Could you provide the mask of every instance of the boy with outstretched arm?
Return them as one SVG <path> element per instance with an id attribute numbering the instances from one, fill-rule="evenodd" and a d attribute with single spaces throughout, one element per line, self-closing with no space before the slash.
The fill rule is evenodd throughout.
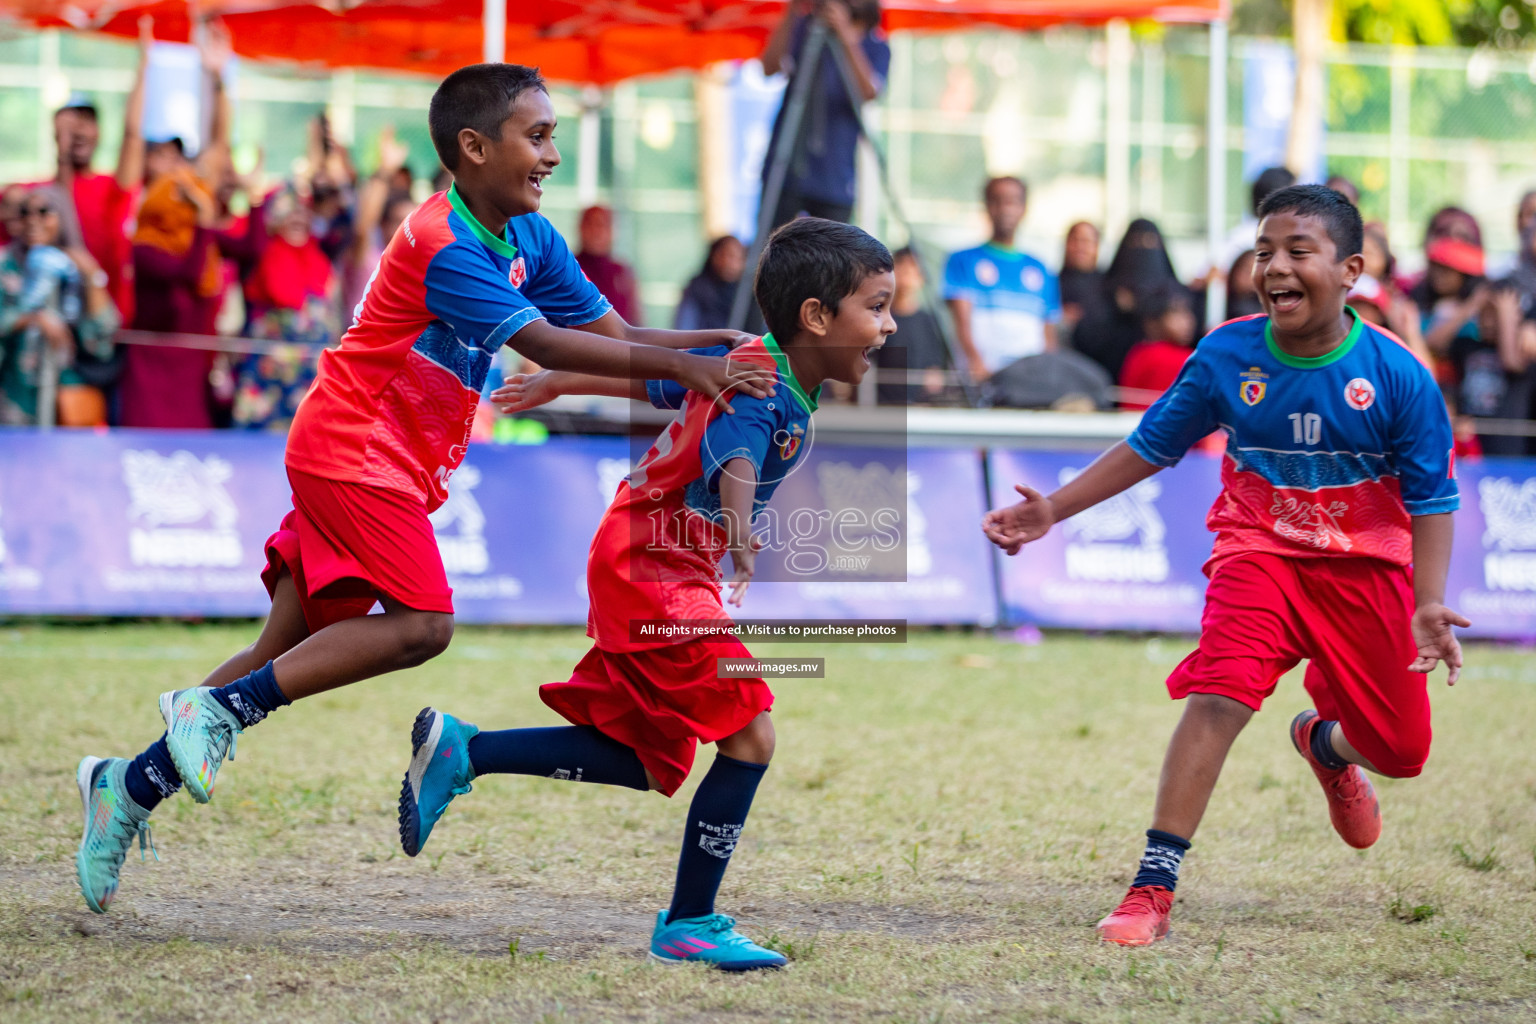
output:
<path id="1" fill-rule="evenodd" d="M 1022 502 L 984 517 L 985 535 L 1011 555 L 1059 522 L 1176 463 L 1190 446 L 1218 427 L 1227 434 L 1221 491 L 1206 520 L 1216 534 L 1199 645 L 1167 679 L 1171 696 L 1188 701 L 1166 753 L 1145 854 L 1125 899 L 1097 926 L 1101 940 L 1143 946 L 1166 936 L 1178 873 L 1233 741 L 1288 669 L 1309 658 L 1304 685 L 1315 706 L 1291 721 L 1291 741 L 1322 784 L 1334 829 L 1351 846 L 1364 849 L 1377 841 L 1382 823 L 1374 789 L 1360 768 L 1398 779 L 1420 774 L 1432 740 L 1426 675 L 1442 660 L 1455 684 L 1463 658 L 1451 627 L 1470 623 L 1443 603 L 1457 495 L 1449 420 L 1436 381 L 1401 342 L 1360 320 L 1344 301 L 1363 267 L 1361 215 L 1344 196 L 1320 185 L 1281 189 L 1262 202 L 1253 276 L 1265 313 L 1220 325 L 1198 345 L 1170 390 L 1148 411 L 1133 434 L 1048 498 L 1019 485 Z"/>
<path id="2" fill-rule="evenodd" d="M 739 606 L 754 572 L 756 548 L 750 524 L 800 458 L 823 381 L 858 382 L 870 366 L 869 357 L 896 328 L 888 308 L 894 291 L 891 256 L 884 246 L 856 227 L 808 217 L 791 222 L 772 236 L 760 260 L 754 292 L 771 333 L 733 353 L 776 372 L 775 398 L 738 397 L 735 417 L 720 416 L 707 397 L 654 381 L 644 385 L 553 372 L 513 379 L 492 398 L 515 412 L 566 392 L 628 395 L 681 411 L 620 487 L 596 532 L 588 562 L 589 628 L 594 645 L 566 681 L 541 686 L 540 697 L 572 725 L 486 732 L 432 707 L 421 711 L 412 733 L 412 759 L 401 789 L 399 825 L 405 853 L 418 855 L 448 803 L 482 774 L 509 773 L 656 790 L 670 797 L 686 779 L 699 742 L 716 744 L 718 754 L 691 801 L 671 904 L 656 919 L 649 955 L 663 962 L 702 961 L 731 971 L 779 967 L 786 959 L 737 933 L 732 918 L 714 912 L 715 896 L 774 748 L 773 695 L 762 678 L 717 678 L 717 659 L 751 657 L 734 635 L 721 600 L 721 560 L 729 550 L 734 570 L 729 601 Z M 644 623 L 687 624 L 692 638 L 648 640 Z"/>
<path id="3" fill-rule="evenodd" d="M 433 143 L 456 183 L 414 212 L 392 238 L 339 346 L 322 354 L 316 379 L 295 417 L 284 456 L 295 506 L 266 544 L 265 581 L 273 607 L 257 641 L 213 671 L 199 687 L 166 692 L 159 699 L 167 733 L 134 759 L 85 757 L 76 772 L 86 817 L 77 859 L 77 877 L 89 908 L 104 913 L 116 892 L 122 860 L 136 835 L 144 846 L 151 810 L 183 785 L 200 804 L 210 801 L 220 765 L 240 733 L 291 701 L 420 663 L 445 650 L 454 629 L 451 593 L 427 515 L 446 499 L 449 477 L 463 460 L 481 387 L 497 350 L 505 343 L 544 366 L 615 375 L 673 379 L 723 402 L 728 387 L 756 397 L 770 393 L 767 373 L 679 349 L 747 340 L 733 332 L 652 332 L 628 326 L 583 275 L 560 237 L 538 212 L 544 181 L 561 160 L 552 140 L 556 118 L 543 82 L 534 68 L 483 63 L 460 69 L 442 82 L 429 107 Z M 377 601 L 384 614 L 367 614 Z"/>

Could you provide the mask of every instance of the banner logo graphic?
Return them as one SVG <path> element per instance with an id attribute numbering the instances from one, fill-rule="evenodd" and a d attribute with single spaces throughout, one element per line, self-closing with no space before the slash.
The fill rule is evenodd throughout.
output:
<path id="1" fill-rule="evenodd" d="M 202 459 L 183 449 L 165 457 L 154 450 L 123 450 L 120 469 L 130 497 L 128 509 L 130 563 L 137 567 L 172 568 L 234 568 L 242 564 L 243 556 L 237 529 L 238 508 L 223 485 L 234 475 L 231 463 L 214 454 Z"/>

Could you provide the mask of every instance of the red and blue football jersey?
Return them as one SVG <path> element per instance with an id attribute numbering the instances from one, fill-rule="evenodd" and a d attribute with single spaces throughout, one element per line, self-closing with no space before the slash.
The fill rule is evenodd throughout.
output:
<path id="1" fill-rule="evenodd" d="M 1453 512 L 1459 507 L 1451 429 L 1444 401 L 1429 371 L 1398 340 L 1357 318 L 1343 343 L 1325 356 L 1308 359 L 1291 356 L 1275 344 L 1268 318 L 1260 314 L 1221 325 L 1200 342 L 1171 388 L 1146 413 L 1127 443 L 1139 456 L 1158 466 L 1173 466 L 1194 443 L 1218 428 L 1228 435 L 1222 470 L 1223 490 L 1208 514 L 1207 525 L 1217 536 L 1208 572 L 1222 559 L 1251 550 L 1294 556 L 1361 556 L 1407 566 L 1412 560 L 1411 516 Z"/>
<path id="2" fill-rule="evenodd" d="M 586 324 L 603 316 L 611 305 L 583 274 L 559 233 L 537 212 L 510 220 L 501 238 L 492 234 L 472 216 L 453 187 L 429 199 L 407 218 L 388 245 L 338 347 L 321 354 L 317 378 L 298 410 L 287 442 L 286 465 L 317 476 L 404 491 L 422 499 L 431 511 L 447 498 L 447 480 L 465 456 L 479 396 L 497 350 L 528 324 L 543 318 L 560 327 Z"/>
<path id="3" fill-rule="evenodd" d="M 727 463 L 740 457 L 751 461 L 757 473 L 753 515 L 757 516 L 805 452 L 820 389 L 805 390 L 796 381 L 783 352 L 770 334 L 734 350 L 729 357 L 777 370 L 778 380 L 773 397 L 757 398 L 739 393 L 730 395 L 734 414 L 724 414 L 711 399 L 669 381 L 648 381 L 647 390 L 653 405 L 681 410 L 618 489 L 595 534 L 588 560 L 589 634 L 603 650 L 621 652 L 654 648 L 688 641 L 689 636 L 647 643 L 630 637 L 632 620 L 728 620 L 720 598 L 721 562 L 726 550 L 718 481 Z M 723 355 L 728 349 L 693 350 L 702 354 Z"/>

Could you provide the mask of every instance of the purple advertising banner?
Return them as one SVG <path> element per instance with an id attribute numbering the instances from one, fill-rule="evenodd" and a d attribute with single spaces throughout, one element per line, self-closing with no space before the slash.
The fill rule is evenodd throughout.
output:
<path id="1" fill-rule="evenodd" d="M 973 449 L 851 447 L 825 444 L 813 448 L 778 490 L 769 509 L 791 536 L 784 546 L 760 556 L 757 577 L 737 615 L 741 618 L 901 618 L 913 624 L 995 624 L 997 612 L 990 558 L 978 530 L 985 499 L 980 454 Z M 817 532 L 793 529 L 808 510 L 821 527 Z"/>
<path id="2" fill-rule="evenodd" d="M 262 616 L 269 604 L 258 574 L 265 563 L 264 542 L 291 508 L 281 437 L 233 432 L 105 431 L 0 432 L 0 613 L 84 615 Z M 976 451 L 923 450 L 908 457 L 903 450 L 819 446 L 775 497 L 774 509 L 806 510 L 824 535 L 826 520 L 840 511 L 878 505 L 891 507 L 899 546 L 885 552 L 872 572 L 812 572 L 793 582 L 755 584 L 745 617 L 862 617 L 987 624 L 996 620 L 989 557 L 971 534 L 983 510 L 980 462 Z M 461 622 L 473 623 L 584 624 L 586 620 L 585 568 L 589 543 L 605 507 L 629 468 L 630 444 L 623 438 L 556 438 L 537 446 L 474 445 L 451 481 L 449 501 L 431 516 Z M 785 552 L 769 552 L 759 579 L 792 579 L 772 562 Z M 826 541 L 814 531 L 802 539 L 812 546 Z"/>
<path id="3" fill-rule="evenodd" d="M 166 431 L 97 433 L 7 431 L 0 435 L 0 610 L 24 613 L 246 616 L 264 614 L 268 601 L 258 574 L 264 563 L 263 543 L 289 509 L 289 490 L 282 463 L 282 439 L 264 435 Z"/>
<path id="4" fill-rule="evenodd" d="M 771 503 L 781 533 L 764 554 L 740 618 L 904 618 L 914 624 L 994 624 L 1001 620 L 1071 628 L 1198 631 L 1205 581 L 1200 569 L 1212 546 L 1204 517 L 1219 488 L 1219 459 L 1197 453 L 1099 507 L 1072 518 L 1013 558 L 995 555 L 978 530 L 985 507 L 981 458 L 974 449 L 896 449 L 817 445 Z M 261 616 L 269 604 L 259 578 L 264 542 L 290 508 L 280 437 L 229 432 L 116 431 L 0 431 L 0 614 Z M 461 621 L 473 623 L 579 624 L 586 621 L 585 566 L 590 540 L 603 510 L 629 468 L 630 444 L 623 438 L 556 438 L 537 446 L 475 445 L 452 481 L 450 500 L 431 516 Z M 1472 636 L 1536 640 L 1536 461 L 1492 459 L 1460 465 L 1462 496 L 1446 601 L 1473 620 Z M 1050 492 L 1087 466 L 1091 454 L 1032 451 L 989 452 L 992 506 L 1016 501 L 1015 482 Z"/>
<path id="5" fill-rule="evenodd" d="M 258 574 L 265 563 L 264 542 L 291 507 L 281 437 L 259 434 L 122 430 L 107 433 L 6 431 L 0 444 L 0 612 L 52 614 L 261 616 L 269 604 Z M 450 500 L 432 516 L 461 622 L 582 623 L 586 620 L 585 567 L 588 543 L 608 500 L 628 468 L 626 443 L 618 439 L 555 439 L 539 447 L 476 445 L 453 479 Z"/>
<path id="6" fill-rule="evenodd" d="M 1536 639 L 1536 461 L 1511 459 L 1490 459 L 1457 463 L 1462 507 L 1457 514 L 1453 557 L 1447 582 L 1446 603 L 1473 621 L 1468 635 L 1527 640 Z"/>
<path id="7" fill-rule="evenodd" d="M 603 513 L 629 468 L 628 447 L 623 438 L 553 438 L 538 446 L 472 444 L 464 462 L 450 480 L 448 501 L 430 516 L 454 595 L 456 618 L 464 623 L 585 624 L 587 620 L 586 565 L 590 542 Z"/>
<path id="8" fill-rule="evenodd" d="M 1181 463 L 1054 527 L 1049 534 L 1012 557 L 997 554 L 1005 620 L 1057 627 L 1198 631 L 1206 582 L 1200 568 L 1212 549 L 1212 536 L 1205 530 L 1205 514 L 1219 491 L 1219 458 L 1192 452 Z M 1021 482 L 1047 494 L 1073 478 L 1093 460 L 1095 453 L 992 450 L 988 456 L 993 506 L 999 507 L 1019 500 L 1013 486 Z"/>

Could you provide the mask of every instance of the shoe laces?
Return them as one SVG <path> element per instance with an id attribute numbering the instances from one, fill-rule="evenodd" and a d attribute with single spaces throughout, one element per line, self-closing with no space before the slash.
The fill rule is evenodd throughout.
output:
<path id="1" fill-rule="evenodd" d="M 460 781 L 461 777 L 456 775 L 455 780 L 455 785 L 451 788 L 449 797 L 435 811 L 436 815 L 441 815 L 446 809 L 455 797 L 467 794 L 472 791 L 472 785 L 467 781 Z"/>
<path id="2" fill-rule="evenodd" d="M 1326 783 L 1327 787 L 1345 801 L 1354 801 L 1364 798 L 1368 792 L 1368 783 L 1356 766 L 1351 765 L 1339 771 L 1337 775 Z"/>
<path id="3" fill-rule="evenodd" d="M 723 944 L 731 945 L 750 944 L 750 940 L 735 931 L 736 920 L 726 914 L 714 914 L 703 920 L 699 926 L 700 930 L 720 938 Z"/>
<path id="4" fill-rule="evenodd" d="M 1155 886 L 1137 886 L 1131 888 L 1116 911 L 1116 915 L 1130 914 L 1141 915 L 1161 915 L 1167 912 L 1172 902 L 1172 891 Z"/>
<path id="5" fill-rule="evenodd" d="M 151 829 L 147 820 L 138 820 L 126 813 L 114 816 L 106 837 L 113 846 L 114 859 L 118 864 L 123 860 L 134 839 L 138 838 L 142 861 L 147 860 L 146 852 L 153 855 L 156 861 L 160 860 L 152 838 Z"/>
<path id="6" fill-rule="evenodd" d="M 208 727 L 213 743 L 215 753 L 221 762 L 226 759 L 234 761 L 239 730 L 233 726 L 222 716 L 210 711 L 208 713 L 212 721 Z"/>

